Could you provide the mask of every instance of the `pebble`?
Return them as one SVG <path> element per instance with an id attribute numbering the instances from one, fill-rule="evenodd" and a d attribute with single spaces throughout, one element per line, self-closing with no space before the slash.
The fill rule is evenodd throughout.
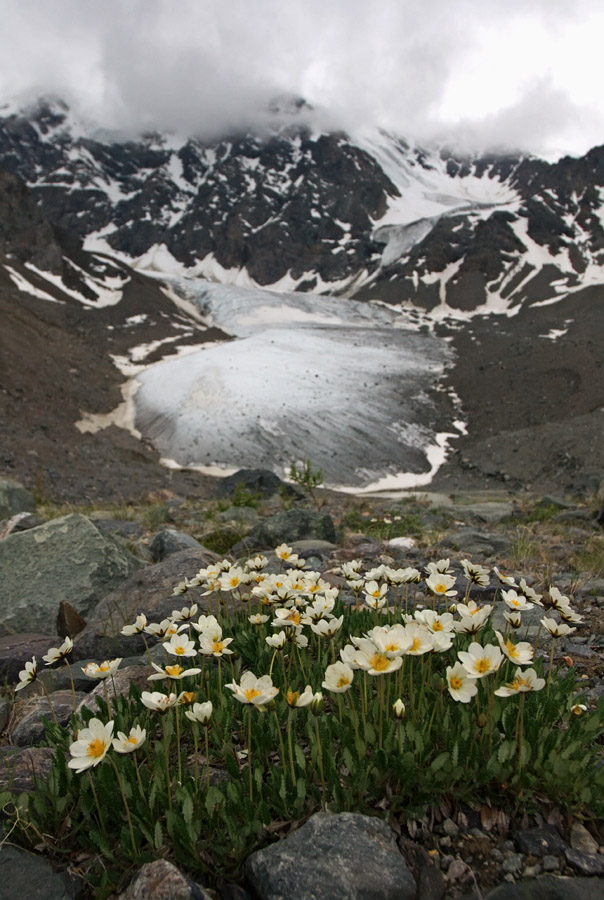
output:
<path id="1" fill-rule="evenodd" d="M 580 822 L 574 822 L 571 828 L 570 837 L 570 844 L 573 849 L 586 853 L 598 853 L 599 847 L 597 842 L 585 827 Z"/>
<path id="2" fill-rule="evenodd" d="M 533 878 L 541 874 L 542 870 L 542 866 L 540 864 L 536 864 L 531 866 L 526 866 L 523 871 L 523 877 L 528 878 Z"/>
<path id="3" fill-rule="evenodd" d="M 543 872 L 552 872 L 558 870 L 560 867 L 560 862 L 559 858 L 553 855 L 547 855 L 543 857 L 542 862 Z"/>
<path id="4" fill-rule="evenodd" d="M 445 819 L 442 824 L 443 830 L 446 836 L 452 837 L 457 836 L 459 832 L 459 826 L 454 822 L 450 819 Z"/>
<path id="5" fill-rule="evenodd" d="M 467 864 L 462 860 L 454 857 L 447 871 L 447 880 L 452 881 L 459 879 L 465 874 L 468 868 Z"/>
<path id="6" fill-rule="evenodd" d="M 502 871 L 515 874 L 521 871 L 524 861 L 524 856 L 521 854 L 515 853 L 511 853 L 503 862 L 502 867 Z"/>

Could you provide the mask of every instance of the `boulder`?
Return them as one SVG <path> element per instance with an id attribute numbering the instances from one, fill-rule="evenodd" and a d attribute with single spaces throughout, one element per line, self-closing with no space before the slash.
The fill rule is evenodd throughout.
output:
<path id="1" fill-rule="evenodd" d="M 439 546 L 443 548 L 443 553 L 448 548 L 452 548 L 460 555 L 466 555 L 473 559 L 480 558 L 487 558 L 509 554 L 512 547 L 512 541 L 506 535 L 479 531 L 469 528 L 463 528 L 456 532 L 448 533 Z"/>
<path id="2" fill-rule="evenodd" d="M 306 900 L 310 898 L 328 897 L 335 900 L 415 900 L 416 884 L 397 845 L 395 836 L 387 824 L 375 818 L 353 813 L 336 814 L 316 813 L 300 828 L 281 841 L 251 854 L 246 861 L 246 873 L 254 890 L 262 900 Z"/>
<path id="3" fill-rule="evenodd" d="M 246 542 L 250 547 L 264 550 L 273 549 L 282 542 L 290 544 L 295 541 L 306 540 L 318 540 L 336 543 L 336 533 L 333 521 L 330 514 L 303 509 L 292 509 L 263 520 L 256 525 L 247 537 Z"/>
<path id="4" fill-rule="evenodd" d="M 61 638 L 54 634 L 42 634 L 38 632 L 32 633 L 28 633 L 12 634 L 0 637 L 0 678 L 5 679 L 10 683 L 18 682 L 18 673 L 24 668 L 25 663 L 31 661 L 32 657 L 36 657 L 39 672 L 44 665 L 42 658 L 50 648 L 59 646 L 62 642 Z"/>
<path id="5" fill-rule="evenodd" d="M 0 620 L 13 631 L 49 631 L 54 628 L 61 600 L 69 603 L 86 619 L 99 601 L 141 566 L 141 562 L 108 535 L 101 533 L 91 520 L 81 515 L 73 514 L 56 519 L 24 532 L 10 535 L 0 543 L 0 570 L 4 573 L 0 586 Z"/>
<path id="6" fill-rule="evenodd" d="M 117 900 L 211 900 L 210 895 L 197 884 L 191 881 L 172 864 L 166 860 L 157 860 L 143 866 L 125 891 L 120 894 Z"/>
<path id="7" fill-rule="evenodd" d="M 161 563 L 141 569 L 104 598 L 97 606 L 84 629 L 75 638 L 72 658 L 78 660 L 92 658 L 125 657 L 144 652 L 145 648 L 142 638 L 121 636 L 120 632 L 124 625 L 133 623 L 139 613 L 144 613 L 149 621 L 160 621 L 176 609 L 194 602 L 200 603 L 200 613 L 208 609 L 208 597 L 200 597 L 199 589 L 183 595 L 173 596 L 173 588 L 185 578 L 192 579 L 200 568 L 205 567 L 218 560 L 217 556 L 199 545 L 197 549 L 184 550 L 171 555 Z"/>
<path id="8" fill-rule="evenodd" d="M 238 491 L 244 491 L 264 497 L 269 497 L 277 493 L 283 488 L 290 495 L 300 496 L 301 492 L 293 486 L 285 483 L 272 471 L 261 469 L 242 469 L 222 479 L 216 489 L 216 496 L 220 498 L 230 496 Z"/>
<path id="9" fill-rule="evenodd" d="M 84 880 L 66 872 L 56 872 L 46 858 L 9 844 L 5 844 L 0 853 L 0 878 L 7 898 L 27 897 L 31 900 L 70 900 L 83 895 Z"/>
<path id="10" fill-rule="evenodd" d="M 188 534 L 180 532 L 174 529 L 164 529 L 155 535 L 149 547 L 153 561 L 160 562 L 170 555 L 183 550 L 192 549 L 198 549 L 200 545 L 198 541 Z"/>
<path id="11" fill-rule="evenodd" d="M 44 696 L 34 696 L 22 702 L 17 703 L 10 731 L 12 743 L 17 746 L 30 747 L 35 745 L 44 739 L 46 727 L 46 721 L 54 721 L 48 699 Z M 74 712 L 73 696 L 71 690 L 60 690 L 49 695 L 52 709 L 59 724 L 67 725 Z M 76 706 L 88 695 L 81 692 L 75 692 Z"/>
<path id="12" fill-rule="evenodd" d="M 604 894 L 604 880 L 597 878 L 570 878 L 551 875 L 516 883 L 500 885 L 492 890 L 485 896 L 485 900 L 600 900 Z"/>
<path id="13" fill-rule="evenodd" d="M 24 792 L 33 790 L 37 780 L 46 779 L 51 770 L 55 750 L 49 747 L 25 748 L 19 748 L 11 746 L 0 746 L 0 789 L 9 789 L 18 794 Z M 1 860 L 4 847 L 0 853 Z"/>
<path id="14" fill-rule="evenodd" d="M 0 519 L 4 519 L 9 518 L 21 512 L 34 513 L 36 509 L 35 500 L 30 492 L 17 482 L 6 479 L 0 479 Z"/>

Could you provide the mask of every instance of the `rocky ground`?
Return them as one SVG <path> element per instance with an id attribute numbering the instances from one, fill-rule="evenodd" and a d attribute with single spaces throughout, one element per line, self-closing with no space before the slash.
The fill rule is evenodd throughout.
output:
<path id="1" fill-rule="evenodd" d="M 250 547 L 269 549 L 283 539 L 294 543 L 328 577 L 338 582 L 337 568 L 343 561 L 360 556 L 368 566 L 385 564 L 422 566 L 445 555 L 456 561 L 465 556 L 527 578 L 537 590 L 550 583 L 572 596 L 585 624 L 557 647 L 556 662 L 572 670 L 588 704 L 596 703 L 604 694 L 604 532 L 596 520 L 601 501 L 596 494 L 578 496 L 498 489 L 434 492 L 400 498 L 355 498 L 317 490 L 316 509 L 308 497 L 274 493 L 275 483 L 262 498 L 269 476 L 242 477 L 240 487 L 223 485 L 223 495 L 202 500 L 167 489 L 140 505 L 85 507 L 86 516 L 71 516 L 86 533 L 110 535 L 137 560 L 130 571 L 119 572 L 115 561 L 111 583 L 95 584 L 97 598 L 84 616 L 88 623 L 76 639 L 76 658 L 100 657 L 107 649 L 94 617 L 108 602 L 121 610 L 146 609 L 154 618 L 173 605 L 170 587 L 183 576 L 192 576 L 208 553 L 199 544 L 218 554 L 246 554 Z M 422 819 L 399 819 L 390 839 L 399 847 L 395 865 L 404 864 L 409 892 L 403 894 L 399 872 L 396 893 L 390 893 L 386 865 L 379 897 L 515 900 L 541 897 L 595 900 L 604 892 L 604 824 L 590 819 L 582 823 L 545 803 L 540 813 L 518 817 L 503 809 L 446 804 L 429 809 Z M 43 593 L 32 575 L 19 571 L 3 552 L 15 546 L 13 539 L 57 515 L 78 509 L 28 503 L 25 495 L 14 491 L 1 512 L 0 553 L 6 574 L 4 603 L 10 595 L 12 609 L 20 582 L 26 610 L 48 608 L 47 622 L 26 624 L 23 611 L 19 628 L 9 625 L 0 641 L 0 669 L 11 682 L 32 652 L 43 653 L 53 632 L 66 633 L 76 620 L 55 619 L 61 599 L 82 600 L 83 587 L 70 585 L 64 567 L 45 576 Z M 296 832 L 276 845 L 283 850 L 283 859 L 251 863 L 244 887 L 224 885 L 219 892 L 193 887 L 173 870 L 145 872 L 121 899 L 143 896 L 252 898 L 307 897 L 319 888 L 306 886 L 290 861 L 309 851 L 287 850 Z M 44 772 L 47 751 L 27 749 L 39 739 L 41 708 L 32 713 L 33 698 L 14 701 L 9 690 L 0 706 L 4 719 L 1 753 L 10 755 L 13 772 L 20 773 L 26 790 L 32 764 Z M 346 821 L 330 867 L 321 871 L 322 885 L 317 897 L 362 897 L 363 865 L 354 870 L 358 893 L 341 884 L 337 860 L 352 840 Z M 37 873 L 42 883 L 50 884 L 51 872 L 42 858 L 24 868 L 22 856 L 0 858 L 14 893 L 34 889 L 22 881 L 24 871 Z M 274 880 L 275 872 L 289 872 L 287 894 Z M 364 852 L 376 852 L 362 822 Z M 318 523 L 330 519 L 336 530 L 327 534 Z M 62 882 L 56 897 L 71 896 Z M 327 893 L 325 877 L 334 888 Z M 64 538 L 73 547 L 75 537 Z"/>

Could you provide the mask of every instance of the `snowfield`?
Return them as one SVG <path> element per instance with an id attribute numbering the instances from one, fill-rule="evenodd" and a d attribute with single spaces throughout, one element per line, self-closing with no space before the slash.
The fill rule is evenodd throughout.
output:
<path id="1" fill-rule="evenodd" d="M 234 340 L 144 368 L 136 377 L 140 385 L 135 397 L 136 429 L 154 444 L 163 458 L 184 466 L 231 470 L 242 467 L 267 467 L 284 474 L 292 462 L 307 458 L 323 470 L 327 484 L 358 489 L 375 487 L 378 482 L 391 488 L 424 485 L 445 457 L 446 437 L 459 432 L 453 423 L 458 417 L 451 399 L 435 390 L 452 353 L 446 343 L 418 326 L 418 320 L 382 306 L 305 294 L 284 294 L 212 284 L 196 279 L 171 279 L 171 288 L 194 305 L 213 323 L 235 335 Z"/>

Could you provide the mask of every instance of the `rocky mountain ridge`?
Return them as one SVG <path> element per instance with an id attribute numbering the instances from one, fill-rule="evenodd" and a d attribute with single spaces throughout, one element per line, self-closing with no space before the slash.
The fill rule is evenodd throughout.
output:
<path id="1" fill-rule="evenodd" d="M 446 148 L 421 149 L 394 135 L 377 132 L 317 134 L 306 121 L 293 121 L 262 135 L 233 135 L 215 142 L 155 134 L 127 140 L 85 129 L 60 101 L 40 101 L 35 107 L 0 116 L 0 165 L 27 181 L 49 221 L 85 238 L 88 246 L 115 252 L 150 268 L 174 268 L 225 281 L 401 302 L 455 316 L 477 311 L 516 311 L 523 304 L 546 300 L 600 282 L 604 250 L 603 212 L 604 148 L 595 148 L 579 160 L 567 157 L 554 164 L 521 154 L 464 156 Z"/>

